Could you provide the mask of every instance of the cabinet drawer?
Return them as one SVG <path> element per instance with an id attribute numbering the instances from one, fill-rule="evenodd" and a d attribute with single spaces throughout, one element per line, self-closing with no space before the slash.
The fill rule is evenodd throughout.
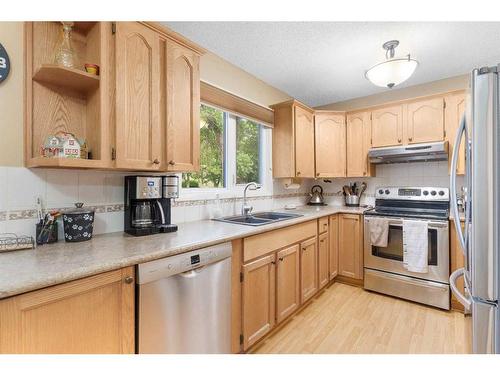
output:
<path id="1" fill-rule="evenodd" d="M 248 237 L 243 239 L 243 261 L 247 262 L 258 257 L 292 244 L 299 242 L 304 239 L 316 236 L 317 232 L 317 220 L 313 220 L 307 222 L 295 225 Z"/>
<path id="2" fill-rule="evenodd" d="M 323 233 L 327 231 L 328 231 L 328 217 L 326 216 L 319 219 L 318 220 L 318 233 Z"/>

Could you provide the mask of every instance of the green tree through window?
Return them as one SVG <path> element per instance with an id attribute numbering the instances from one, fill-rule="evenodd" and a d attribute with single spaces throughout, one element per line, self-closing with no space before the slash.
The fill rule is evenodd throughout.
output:
<path id="1" fill-rule="evenodd" d="M 260 183 L 260 125 L 256 123 L 246 119 L 238 117 L 236 125 L 236 184 L 245 184 L 252 181 Z"/>

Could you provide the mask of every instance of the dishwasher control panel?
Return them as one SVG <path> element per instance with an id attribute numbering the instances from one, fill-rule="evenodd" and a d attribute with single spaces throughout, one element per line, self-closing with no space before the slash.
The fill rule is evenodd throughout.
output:
<path id="1" fill-rule="evenodd" d="M 221 244 L 205 248 L 174 256 L 156 260 L 138 265 L 137 284 L 144 284 L 185 272 L 213 263 L 232 256 L 232 246 L 230 242 L 226 242 Z"/>

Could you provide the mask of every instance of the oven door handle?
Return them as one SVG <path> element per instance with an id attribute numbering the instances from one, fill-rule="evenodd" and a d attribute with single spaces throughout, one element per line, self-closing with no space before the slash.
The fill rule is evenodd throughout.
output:
<path id="1" fill-rule="evenodd" d="M 448 222 L 444 223 L 432 221 L 428 221 L 428 227 L 432 229 L 435 228 L 447 228 L 448 226 Z M 393 221 L 395 220 L 389 220 L 389 225 L 391 226 L 395 226 L 402 227 L 403 225 L 403 220 Z M 369 222 L 370 220 L 371 219 L 365 218 L 365 222 Z"/>

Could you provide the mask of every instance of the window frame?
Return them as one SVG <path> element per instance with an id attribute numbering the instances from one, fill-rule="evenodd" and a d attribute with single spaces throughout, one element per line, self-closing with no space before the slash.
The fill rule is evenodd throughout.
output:
<path id="1" fill-rule="evenodd" d="M 242 196 L 245 184 L 236 184 L 236 134 L 237 118 L 247 118 L 207 103 L 202 102 L 201 105 L 207 106 L 224 112 L 224 121 L 225 131 L 223 163 L 224 187 L 216 188 L 189 188 L 179 187 L 179 200 L 211 199 L 224 198 L 232 198 Z M 255 196 L 272 195 L 272 129 L 252 119 L 247 119 L 260 125 L 260 144 L 259 149 L 260 169 L 259 173 L 261 189 L 253 191 L 247 191 L 247 196 Z M 180 181 L 182 181 L 182 174 L 179 175 Z"/>

